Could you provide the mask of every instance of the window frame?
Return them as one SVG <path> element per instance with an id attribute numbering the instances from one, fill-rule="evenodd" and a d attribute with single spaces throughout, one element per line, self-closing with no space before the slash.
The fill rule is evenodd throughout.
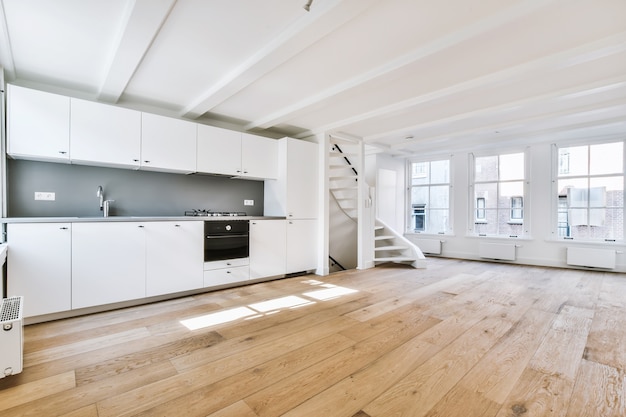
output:
<path id="1" fill-rule="evenodd" d="M 530 232 L 530 225 L 531 223 L 529 206 L 530 196 L 530 170 L 529 147 L 521 148 L 497 149 L 467 154 L 469 158 L 468 165 L 468 198 L 469 204 L 468 211 L 469 217 L 467 231 L 467 236 L 472 237 L 479 237 L 505 239 L 532 239 Z M 483 220 L 476 219 L 477 209 L 477 199 L 475 191 L 475 187 L 477 183 L 475 179 L 476 167 L 476 159 L 484 157 L 508 155 L 522 153 L 524 156 L 524 178 L 520 180 L 504 180 L 492 181 L 497 185 L 498 193 L 502 183 L 518 181 L 522 181 L 523 185 L 523 195 L 518 197 L 522 197 L 523 219 L 510 219 L 511 207 L 509 207 L 508 220 L 506 223 L 514 225 L 522 225 L 522 230 L 521 234 L 498 234 L 478 233 L 476 230 L 476 224 L 484 224 L 488 223 L 487 219 Z M 489 182 L 478 182 L 478 184 L 484 184 Z M 505 209 L 497 208 L 497 212 Z"/>
<path id="2" fill-rule="evenodd" d="M 563 203 L 566 197 L 559 195 L 559 180 L 566 179 L 585 179 L 589 185 L 592 179 L 607 178 L 621 176 L 624 199 L 622 203 L 622 219 L 626 214 L 626 139 L 620 138 L 583 139 L 568 141 L 564 141 L 551 144 L 552 154 L 552 179 L 551 216 L 552 224 L 551 231 L 552 239 L 561 242 L 573 242 L 591 244 L 624 244 L 626 241 L 626 220 L 622 225 L 622 239 L 590 237 L 577 237 L 571 236 L 570 214 L 568 209 L 567 202 Z M 560 161 L 559 155 L 560 149 L 587 146 L 590 150 L 590 146 L 615 143 L 622 142 L 622 169 L 620 173 L 598 174 L 591 174 L 588 170 L 586 175 L 564 175 L 563 167 L 559 165 Z M 588 212 L 591 207 L 588 203 L 586 207 Z M 588 159 L 586 163 L 590 164 L 589 154 L 587 154 Z M 568 169 L 569 167 L 569 156 L 568 158 Z M 566 223 L 563 222 L 564 218 Z"/>
<path id="3" fill-rule="evenodd" d="M 408 158 L 406 164 L 406 168 L 407 188 L 405 209 L 406 215 L 406 222 L 405 233 L 409 234 L 432 235 L 453 235 L 453 175 L 453 164 L 452 155 L 433 155 L 425 158 Z M 448 206 L 447 210 L 448 214 L 447 230 L 434 232 L 427 230 L 429 219 L 429 211 L 432 210 L 423 204 L 423 218 L 424 230 L 416 230 L 414 227 L 414 214 L 415 206 L 422 206 L 422 204 L 414 204 L 412 201 L 412 191 L 414 187 L 428 187 L 430 192 L 430 187 L 437 186 L 444 186 L 448 186 Z M 439 161 L 448 161 L 448 183 L 432 183 L 416 185 L 412 185 L 412 172 L 413 164 L 438 162 Z"/>

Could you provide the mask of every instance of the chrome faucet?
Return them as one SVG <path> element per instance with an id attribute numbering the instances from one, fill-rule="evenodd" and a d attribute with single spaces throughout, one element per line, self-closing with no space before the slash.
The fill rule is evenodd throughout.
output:
<path id="1" fill-rule="evenodd" d="M 102 186 L 98 186 L 96 195 L 99 199 L 99 206 L 101 211 L 103 211 L 104 194 Z"/>
<path id="2" fill-rule="evenodd" d="M 103 203 L 103 207 L 104 217 L 109 217 L 110 213 L 110 203 L 114 202 L 116 200 L 105 200 Z"/>

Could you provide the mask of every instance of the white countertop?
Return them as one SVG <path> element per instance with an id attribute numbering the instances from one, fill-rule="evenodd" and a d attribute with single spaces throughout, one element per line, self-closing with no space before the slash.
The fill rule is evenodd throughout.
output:
<path id="1" fill-rule="evenodd" d="M 133 222 L 156 221 L 208 221 L 231 220 L 283 220 L 287 217 L 267 216 L 211 216 L 110 216 L 108 217 L 28 217 L 6 218 L 0 219 L 0 223 L 67 223 L 90 222 Z"/>

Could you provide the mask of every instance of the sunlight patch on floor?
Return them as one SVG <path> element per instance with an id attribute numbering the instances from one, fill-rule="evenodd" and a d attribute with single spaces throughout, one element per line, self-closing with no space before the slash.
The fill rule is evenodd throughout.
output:
<path id="1" fill-rule="evenodd" d="M 219 311 L 192 318 L 182 320 L 179 322 L 190 330 L 196 330 L 227 323 L 242 319 L 249 320 L 277 313 L 284 310 L 298 308 L 314 304 L 320 301 L 326 301 L 350 294 L 357 293 L 358 290 L 334 285 L 311 279 L 302 282 L 309 285 L 324 288 L 313 291 L 304 292 L 302 296 L 296 295 L 290 295 L 247 305 Z"/>

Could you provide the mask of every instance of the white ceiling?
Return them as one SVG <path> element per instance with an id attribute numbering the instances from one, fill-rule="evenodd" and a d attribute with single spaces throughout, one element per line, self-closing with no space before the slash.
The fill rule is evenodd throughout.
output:
<path id="1" fill-rule="evenodd" d="M 332 133 L 361 137 L 369 144 L 391 153 L 401 155 L 537 141 L 581 137 L 626 137 L 626 0 L 314 0 L 308 13 L 302 8 L 307 0 L 0 0 L 0 61 L 7 81 L 53 91 L 277 137 Z"/>

